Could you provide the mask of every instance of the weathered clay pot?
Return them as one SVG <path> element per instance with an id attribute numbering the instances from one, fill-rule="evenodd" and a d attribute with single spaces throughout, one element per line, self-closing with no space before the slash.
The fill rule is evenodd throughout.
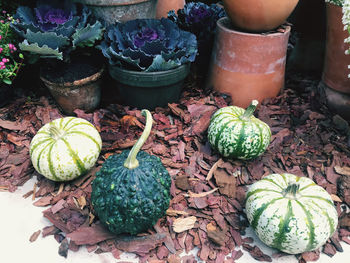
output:
<path id="1" fill-rule="evenodd" d="M 349 47 L 349 43 L 344 43 L 345 38 L 349 37 L 348 31 L 344 31 L 342 21 L 342 8 L 333 4 L 327 3 L 326 5 L 327 19 L 326 48 L 324 66 L 322 77 L 322 81 L 330 88 L 340 92 L 350 94 L 350 78 L 347 77 L 350 73 L 348 66 L 350 64 L 350 55 L 346 55 L 345 52 Z"/>
<path id="2" fill-rule="evenodd" d="M 223 0 L 224 7 L 233 24 L 237 27 L 243 30 L 250 32 L 259 32 L 268 31 L 276 28 L 285 22 L 287 18 L 292 12 L 299 0 Z"/>
<path id="3" fill-rule="evenodd" d="M 174 10 L 176 13 L 178 9 L 183 9 L 185 4 L 185 0 L 158 0 L 157 4 L 156 13 L 156 18 L 159 19 L 163 17 L 167 18 L 167 15 L 169 11 Z"/>
<path id="4" fill-rule="evenodd" d="M 103 67 L 100 71 L 86 78 L 72 82 L 64 83 L 55 83 L 50 81 L 41 75 L 40 77 L 41 79 L 49 90 L 51 94 L 61 108 L 66 114 L 73 115 L 75 109 L 80 109 L 88 112 L 93 110 L 99 105 L 101 96 L 101 77 L 104 70 Z"/>
<path id="5" fill-rule="evenodd" d="M 246 108 L 254 98 L 260 102 L 266 98 L 276 97 L 284 85 L 286 54 L 287 47 L 290 30 L 289 26 L 279 28 L 278 33 L 277 31 L 269 34 L 257 34 L 240 32 L 233 29 L 229 18 L 225 17 L 218 20 L 216 36 L 210 64 L 208 86 L 220 92 L 230 94 L 234 105 Z"/>
<path id="6" fill-rule="evenodd" d="M 155 18 L 157 0 L 74 0 L 75 2 L 79 2 L 84 4 L 88 6 L 92 11 L 96 17 L 102 20 L 108 24 L 113 24 L 118 21 L 119 22 L 123 22 L 135 19 L 144 18 Z"/>

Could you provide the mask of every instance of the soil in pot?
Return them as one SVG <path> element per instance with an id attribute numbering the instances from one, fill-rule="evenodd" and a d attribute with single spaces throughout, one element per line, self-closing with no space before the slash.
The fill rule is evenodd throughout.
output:
<path id="1" fill-rule="evenodd" d="M 190 71 L 190 64 L 186 64 L 170 70 L 157 72 L 144 72 L 128 70 L 115 66 L 109 66 L 109 70 L 110 74 L 115 81 L 121 97 L 124 104 L 141 109 L 147 109 L 152 110 L 158 107 L 165 107 L 170 103 L 178 101 L 180 97 L 185 78 L 186 78 Z"/>
<path id="2" fill-rule="evenodd" d="M 49 63 L 45 63 L 41 68 L 40 76 L 43 81 L 58 104 L 66 114 L 73 115 L 75 109 L 81 109 L 88 112 L 94 110 L 99 105 L 101 96 L 101 90 L 100 86 L 103 69 L 102 59 L 101 61 L 95 57 L 89 57 L 83 56 L 78 58 L 74 58 L 68 63 Z"/>
<path id="3" fill-rule="evenodd" d="M 279 94 L 284 85 L 286 56 L 287 47 L 290 30 L 290 26 L 282 26 L 276 31 L 262 34 L 241 32 L 234 28 L 229 18 L 225 17 L 218 20 L 217 25 L 216 37 L 210 63 L 209 78 L 207 82 L 207 88 L 212 88 L 220 92 L 231 95 L 233 105 L 239 106 L 245 108 L 250 105 L 250 102 L 255 99 L 261 102 L 264 98 L 272 98 Z"/>

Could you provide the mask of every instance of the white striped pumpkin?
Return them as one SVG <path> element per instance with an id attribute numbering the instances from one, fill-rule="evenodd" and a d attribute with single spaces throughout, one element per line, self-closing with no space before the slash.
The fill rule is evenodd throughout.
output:
<path id="1" fill-rule="evenodd" d="M 66 181 L 74 179 L 86 172 L 95 165 L 101 150 L 102 145 L 102 141 L 98 131 L 91 123 L 83 119 L 74 117 L 64 117 L 53 121 L 44 125 L 33 138 L 30 145 L 30 154 L 32 163 L 37 172 L 54 181 Z"/>
<path id="2" fill-rule="evenodd" d="M 236 106 L 230 106 L 224 107 L 215 112 L 211 118 L 208 130 L 208 140 L 212 147 L 219 152 L 222 156 L 230 158 L 236 158 L 246 160 L 255 158 L 264 153 L 270 143 L 271 133 L 269 126 L 264 122 L 253 116 L 253 114 L 258 104 L 258 100 L 253 100 L 250 106 L 246 110 Z"/>
<path id="3" fill-rule="evenodd" d="M 311 179 L 304 177 L 298 177 L 292 174 L 283 173 L 285 174 L 272 174 L 267 176 L 251 185 L 247 193 L 245 209 L 249 222 L 260 240 L 269 246 L 273 247 L 290 254 L 295 254 L 316 249 L 326 243 L 336 230 L 338 221 L 338 216 L 332 200 L 330 196 L 325 189 L 315 184 Z"/>

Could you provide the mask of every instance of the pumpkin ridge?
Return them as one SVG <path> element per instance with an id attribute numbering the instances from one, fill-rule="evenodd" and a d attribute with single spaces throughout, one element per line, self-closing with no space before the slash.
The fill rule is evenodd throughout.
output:
<path id="1" fill-rule="evenodd" d="M 284 173 L 282 173 L 280 174 L 286 184 L 286 186 L 288 186 L 288 182 L 286 178 Z"/>
<path id="2" fill-rule="evenodd" d="M 332 206 L 334 205 L 333 202 L 325 198 L 318 196 L 303 195 L 302 194 L 301 199 L 302 197 L 309 198 L 313 198 L 321 200 L 326 202 Z"/>
<path id="3" fill-rule="evenodd" d="M 261 126 L 257 123 L 254 123 L 258 130 L 259 130 L 260 140 L 260 145 L 257 152 L 260 153 L 262 153 L 264 148 L 265 148 L 264 145 L 263 130 Z"/>
<path id="4" fill-rule="evenodd" d="M 268 206 L 274 203 L 279 200 L 283 199 L 283 197 L 279 197 L 271 200 L 267 203 L 266 203 L 256 210 L 255 214 L 253 216 L 253 220 L 251 224 L 252 228 L 255 230 L 256 228 L 261 215 L 266 210 Z"/>
<path id="5" fill-rule="evenodd" d="M 59 123 L 59 128 L 63 127 L 62 126 L 62 125 L 64 118 L 61 118 L 60 122 Z"/>
<path id="6" fill-rule="evenodd" d="M 64 131 L 66 129 L 67 125 L 73 121 L 74 119 L 72 116 L 64 125 L 65 126 L 59 128 L 62 128 Z"/>
<path id="7" fill-rule="evenodd" d="M 54 179 L 58 181 L 61 179 L 57 177 L 55 170 L 53 166 L 52 160 L 51 157 L 51 153 L 53 148 L 55 144 L 53 143 L 52 143 L 49 150 L 48 155 L 48 163 L 49 169 Z M 37 159 L 40 160 L 40 159 L 41 158 Z"/>
<path id="8" fill-rule="evenodd" d="M 286 235 L 284 235 L 288 232 L 290 232 L 289 223 L 291 219 L 293 216 L 293 211 L 291 203 L 291 200 L 289 200 L 288 203 L 287 212 L 284 218 L 281 218 L 280 221 L 278 228 L 279 228 L 278 236 L 273 240 L 272 246 L 280 250 L 284 249 L 283 248 L 282 243 L 285 242 L 286 238 Z"/>
<path id="9" fill-rule="evenodd" d="M 236 147 L 232 152 L 232 157 L 237 156 L 242 156 L 243 150 L 242 151 L 242 146 L 245 136 L 245 132 L 246 122 L 242 121 L 242 124 L 239 135 L 236 145 Z M 244 155 L 245 157 L 247 153 L 245 151 Z"/>
<path id="10" fill-rule="evenodd" d="M 49 133 L 46 131 L 42 130 L 42 131 L 36 133 L 39 134 L 44 134 L 48 136 L 50 136 L 51 139 L 50 133 Z"/>
<path id="11" fill-rule="evenodd" d="M 85 125 L 95 128 L 90 122 L 86 123 L 87 122 L 78 122 L 80 123 L 76 123 L 69 127 L 69 129 L 73 129 L 71 128 L 82 125 Z"/>
<path id="12" fill-rule="evenodd" d="M 282 187 L 271 179 L 267 178 L 263 178 L 260 180 L 268 181 L 277 186 L 282 190 L 284 190 L 283 187 Z"/>
<path id="13" fill-rule="evenodd" d="M 324 209 L 325 208 L 321 206 L 317 203 L 313 201 L 311 201 L 313 205 L 317 206 L 322 212 L 323 215 L 326 216 L 327 220 L 329 224 L 330 229 L 330 233 L 332 233 L 332 236 L 335 231 L 335 228 L 334 223 L 328 214 Z"/>
<path id="14" fill-rule="evenodd" d="M 52 140 L 52 138 L 48 138 L 30 147 L 30 154 L 32 154 L 32 153 L 36 148 L 44 143 Z"/>
<path id="15" fill-rule="evenodd" d="M 80 159 L 78 155 L 74 152 L 69 143 L 63 138 L 60 139 L 65 143 L 65 144 L 69 152 L 69 153 L 77 167 L 80 173 L 82 174 L 86 172 L 86 169 L 83 163 Z"/>
<path id="16" fill-rule="evenodd" d="M 88 138 L 93 141 L 96 145 L 99 151 L 101 150 L 101 146 L 99 144 L 93 137 L 89 135 L 84 132 L 80 131 L 74 131 L 66 133 L 66 135 L 73 134 L 77 134 L 82 135 Z"/>
<path id="17" fill-rule="evenodd" d="M 294 201 L 301 207 L 305 214 L 307 219 L 307 225 L 309 228 L 310 233 L 309 234 L 309 242 L 307 246 L 306 251 L 309 251 L 314 249 L 315 237 L 315 227 L 313 223 L 311 214 L 300 201 L 296 200 Z"/>
<path id="18" fill-rule="evenodd" d="M 221 134 L 227 127 L 231 122 L 230 120 L 224 124 L 221 128 L 220 130 L 216 135 L 214 144 L 216 148 L 217 149 L 218 149 L 218 145 L 220 140 Z M 221 121 L 224 119 L 228 118 L 231 116 L 227 116 L 223 117 Z"/>
<path id="19" fill-rule="evenodd" d="M 300 189 L 299 188 L 299 192 L 300 192 L 310 187 L 311 186 L 316 186 L 316 184 L 312 182 L 312 183 L 309 184 L 305 186 Z"/>
<path id="20" fill-rule="evenodd" d="M 47 147 L 52 145 L 53 143 L 54 145 L 54 141 L 51 141 L 51 142 L 44 146 L 42 150 L 40 152 L 38 156 L 37 163 L 38 172 L 41 173 L 40 163 L 40 159 L 42 154 Z"/>
<path id="21" fill-rule="evenodd" d="M 255 194 L 262 192 L 270 192 L 281 193 L 281 192 L 274 190 L 269 189 L 265 189 L 259 188 L 261 189 L 256 189 L 253 191 L 247 193 L 246 200 L 250 199 L 248 198 Z"/>

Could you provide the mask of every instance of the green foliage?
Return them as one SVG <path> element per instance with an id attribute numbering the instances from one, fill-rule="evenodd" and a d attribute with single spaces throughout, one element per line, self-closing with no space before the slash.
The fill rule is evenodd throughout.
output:
<path id="1" fill-rule="evenodd" d="M 64 1 L 38 1 L 36 7 L 32 8 L 25 6 L 20 6 L 14 16 L 15 20 L 12 26 L 14 30 L 20 37 L 24 41 L 19 45 L 22 50 L 28 52 L 33 56 L 44 58 L 53 58 L 68 61 L 70 53 L 78 47 L 93 47 L 95 42 L 102 37 L 103 29 L 102 24 L 93 17 L 90 10 L 85 6 L 79 4 L 75 4 L 68 0 Z"/>
<path id="2" fill-rule="evenodd" d="M 2 82 L 9 85 L 12 84 L 12 80 L 16 77 L 18 71 L 21 66 L 23 59 L 23 55 L 17 52 L 16 42 L 16 38 L 11 30 L 10 25 L 13 21 L 13 18 L 5 11 L 1 11 L 0 18 L 0 83 Z"/>
<path id="3" fill-rule="evenodd" d="M 338 6 L 343 6 L 344 2 L 344 0 L 326 0 L 324 1 Z"/>

